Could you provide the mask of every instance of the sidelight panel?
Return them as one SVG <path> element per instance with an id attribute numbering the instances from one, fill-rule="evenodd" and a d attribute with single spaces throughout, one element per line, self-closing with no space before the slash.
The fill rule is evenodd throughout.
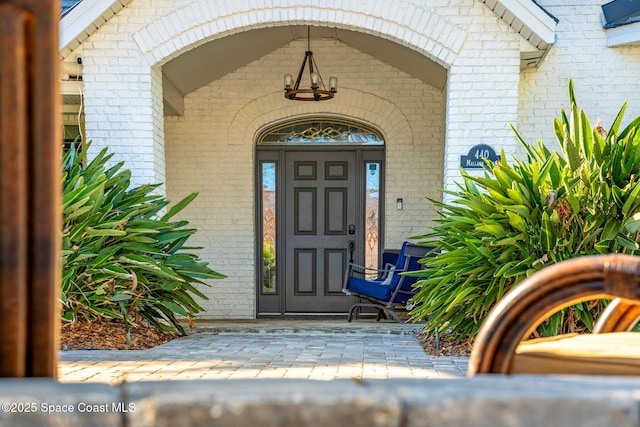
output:
<path id="1" fill-rule="evenodd" d="M 380 162 L 367 162 L 365 165 L 365 171 L 366 175 L 365 180 L 365 266 L 372 268 L 378 268 L 379 258 L 380 226 L 380 194 L 381 166 Z"/>
<path id="2" fill-rule="evenodd" d="M 277 231 L 276 224 L 276 162 L 263 162 L 261 166 L 261 175 L 262 193 L 261 197 L 262 209 L 262 283 L 261 292 L 264 294 L 274 294 L 278 292 L 277 286 L 276 267 L 277 260 L 276 245 L 276 235 Z"/>

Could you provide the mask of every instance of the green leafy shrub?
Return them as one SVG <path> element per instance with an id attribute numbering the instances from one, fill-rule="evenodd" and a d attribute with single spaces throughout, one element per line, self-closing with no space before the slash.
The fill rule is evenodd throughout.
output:
<path id="1" fill-rule="evenodd" d="M 507 291 L 538 270 L 552 263 L 582 255 L 618 252 L 640 254 L 638 242 L 640 226 L 640 116 L 620 132 L 621 123 L 627 104 L 623 106 L 608 132 L 599 125 L 592 129 L 585 112 L 577 108 L 571 81 L 569 85 L 570 110 L 554 120 L 554 129 L 561 148 L 561 155 L 551 151 L 540 141 L 533 145 L 528 144 L 514 131 L 528 154 L 527 160 L 506 161 L 504 152 L 500 163 L 486 163 L 484 177 L 475 177 L 463 172 L 463 180 L 457 191 L 445 192 L 453 196 L 450 204 L 431 200 L 440 210 L 440 217 L 430 232 L 417 238 L 435 247 L 439 254 L 424 261 L 429 270 L 422 273 L 412 315 L 415 320 L 427 319 L 426 330 L 450 328 L 452 334 L 459 339 L 475 336 L 482 321 L 493 306 Z M 573 330 L 592 329 L 594 318 L 603 307 L 594 303 L 582 303 L 554 315 L 538 329 L 538 333 L 545 336 Z"/>
<path id="2" fill-rule="evenodd" d="M 108 169 L 104 166 L 111 156 L 104 150 L 84 167 L 82 160 L 86 150 L 78 154 L 73 147 L 65 154 L 63 166 L 63 241 L 62 316 L 65 321 L 84 320 L 123 320 L 125 324 L 145 322 L 162 331 L 185 332 L 176 317 L 183 316 L 191 321 L 194 314 L 203 311 L 193 297 L 207 298 L 195 286 L 206 284 L 201 280 L 224 278 L 187 250 L 197 249 L 183 246 L 196 230 L 187 227 L 188 221 L 171 221 L 172 217 L 186 206 L 196 197 L 197 193 L 191 194 L 161 215 L 170 202 L 152 192 L 159 185 L 146 185 L 130 189 L 130 171 L 122 169 L 122 162 Z"/>

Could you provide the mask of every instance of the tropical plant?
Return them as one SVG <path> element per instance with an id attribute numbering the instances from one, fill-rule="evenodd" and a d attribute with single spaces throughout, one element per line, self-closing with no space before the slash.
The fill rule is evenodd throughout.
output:
<path id="1" fill-rule="evenodd" d="M 549 150 L 542 141 L 528 145 L 514 129 L 518 139 L 528 154 L 528 159 L 508 162 L 503 151 L 501 162 L 486 162 L 484 176 L 476 177 L 464 172 L 457 191 L 444 191 L 452 197 L 450 202 L 431 201 L 440 209 L 440 217 L 429 233 L 416 238 L 435 247 L 439 255 L 424 260 L 427 269 L 417 284 L 420 289 L 414 299 L 413 320 L 426 319 L 426 332 L 447 328 L 459 339 L 475 336 L 482 321 L 494 305 L 507 291 L 538 270 L 552 263 L 582 255 L 620 252 L 640 254 L 638 241 L 640 230 L 640 116 L 620 131 L 626 104 L 620 110 L 608 132 L 600 125 L 592 128 L 585 112 L 577 107 L 573 85 L 569 82 L 570 109 L 554 121 L 554 129 L 562 154 Z M 592 329 L 594 317 L 603 307 L 595 303 L 582 303 L 554 315 L 541 326 L 536 333 L 546 336 L 573 330 Z"/>
<path id="2" fill-rule="evenodd" d="M 197 289 L 197 285 L 205 285 L 204 279 L 217 279 L 225 277 L 211 269 L 189 250 L 197 249 L 184 244 L 197 230 L 187 227 L 188 221 L 171 221 L 173 217 L 191 202 L 198 194 L 194 192 L 167 210 L 170 202 L 153 192 L 159 185 L 146 185 L 130 188 L 130 171 L 122 169 L 122 162 L 107 169 L 107 161 L 112 157 L 104 149 L 85 166 L 82 161 L 89 145 L 77 154 L 74 147 L 65 154 L 63 164 L 63 248 L 62 257 L 63 271 L 61 300 L 63 321 L 120 319 L 128 327 L 129 323 L 146 323 L 162 331 L 186 333 L 178 321 L 178 316 L 186 317 L 191 322 L 194 314 L 203 311 L 193 297 L 207 298 Z"/>

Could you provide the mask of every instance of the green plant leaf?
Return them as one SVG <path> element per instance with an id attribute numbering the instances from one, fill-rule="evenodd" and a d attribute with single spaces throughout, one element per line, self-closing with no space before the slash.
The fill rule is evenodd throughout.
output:
<path id="1" fill-rule="evenodd" d="M 640 212 L 638 212 L 626 220 L 624 226 L 627 232 L 633 234 L 635 234 L 640 228 Z"/>
<path id="2" fill-rule="evenodd" d="M 614 239 L 620 230 L 621 224 L 613 219 L 606 223 L 604 227 L 600 238 L 604 241 L 608 241 Z"/>
<path id="3" fill-rule="evenodd" d="M 526 232 L 526 224 L 522 217 L 516 213 L 507 211 L 506 213 L 509 219 L 509 224 L 515 229 L 522 232 Z"/>
<path id="4" fill-rule="evenodd" d="M 118 302 L 131 300 L 133 298 L 132 295 L 120 293 L 118 293 L 109 298 L 109 301 L 114 302 Z"/>
<path id="5" fill-rule="evenodd" d="M 622 208 L 623 215 L 628 216 L 632 211 L 636 211 L 640 202 L 640 182 L 638 182 L 628 196 Z"/>
<path id="6" fill-rule="evenodd" d="M 173 206 L 161 219 L 163 221 L 167 221 L 181 211 L 187 206 L 198 196 L 198 192 L 194 192 L 189 195 Z"/>
<path id="7" fill-rule="evenodd" d="M 610 136 L 614 136 L 617 134 L 624 116 L 626 110 L 629 104 L 625 102 L 619 111 L 611 126 L 611 127 L 607 133 Z"/>
<path id="8" fill-rule="evenodd" d="M 160 301 L 162 305 L 172 312 L 187 317 L 190 315 L 184 310 L 184 308 L 177 304 L 171 302 L 169 301 L 164 300 Z"/>
<path id="9" fill-rule="evenodd" d="M 127 235 L 125 231 L 109 229 L 97 229 L 90 227 L 87 226 L 84 231 L 85 231 L 86 235 L 91 236 L 114 236 L 118 237 Z"/>
<path id="10" fill-rule="evenodd" d="M 637 251 L 640 247 L 637 242 L 623 235 L 619 234 L 615 237 L 616 242 L 622 246 L 633 251 Z"/>
<path id="11" fill-rule="evenodd" d="M 477 225 L 475 228 L 477 231 L 492 235 L 496 237 L 502 237 L 507 234 L 505 228 L 501 224 L 495 223 L 486 223 Z"/>

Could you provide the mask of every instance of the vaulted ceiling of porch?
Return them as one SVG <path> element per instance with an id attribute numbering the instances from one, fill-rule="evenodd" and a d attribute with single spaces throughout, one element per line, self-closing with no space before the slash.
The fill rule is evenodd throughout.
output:
<path id="1" fill-rule="evenodd" d="M 280 26 L 242 32 L 204 44 L 181 55 L 163 65 L 163 79 L 165 114 L 180 114 L 182 109 L 182 98 L 190 93 L 281 47 L 295 40 L 307 40 L 307 26 Z M 313 39 L 333 39 L 342 42 L 429 84 L 440 89 L 445 87 L 447 76 L 446 69 L 420 53 L 396 43 L 371 35 L 343 29 L 324 27 L 311 27 L 311 46 L 313 51 Z M 304 58 L 304 52 L 300 52 L 300 59 Z"/>

